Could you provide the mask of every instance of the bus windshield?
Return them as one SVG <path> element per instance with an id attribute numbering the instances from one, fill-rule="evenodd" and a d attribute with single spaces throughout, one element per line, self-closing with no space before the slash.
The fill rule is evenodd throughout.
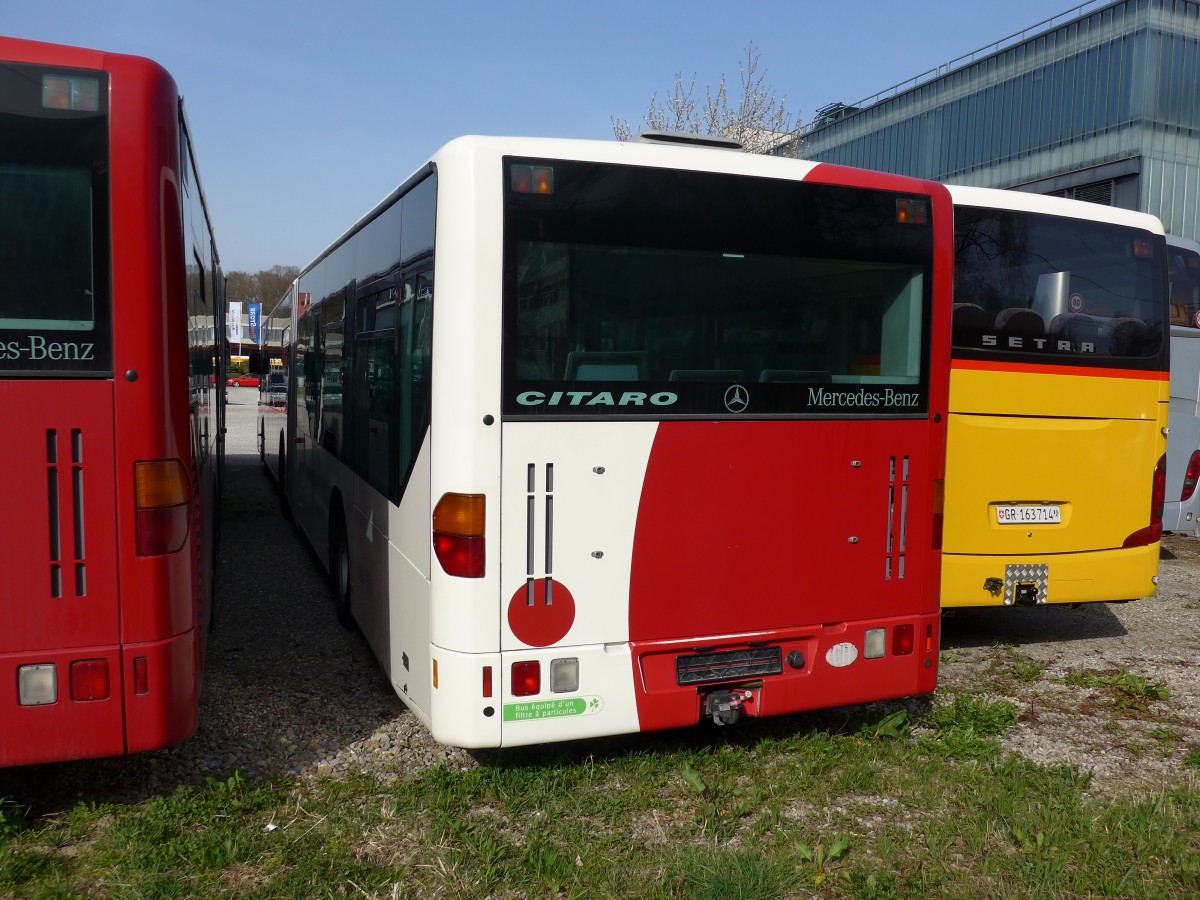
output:
<path id="1" fill-rule="evenodd" d="M 957 206 L 955 212 L 955 297 L 953 339 L 956 356 L 1009 354 L 1040 355 L 1044 361 L 1126 365 L 1158 360 L 1163 350 L 1162 291 L 1163 239 L 1148 232 L 1114 224 L 1003 209 Z"/>
<path id="2" fill-rule="evenodd" d="M 0 69 L 0 284 L 0 370 L 8 374 L 107 374 L 111 368 L 111 316 L 109 308 L 106 85 L 104 73 L 49 70 L 5 63 Z"/>
<path id="3" fill-rule="evenodd" d="M 926 200 L 881 191 L 700 172 L 631 167 L 585 162 L 510 160 L 505 242 L 505 411 L 508 416 L 664 417 L 679 416 L 914 415 L 926 411 L 929 304 L 933 239 Z M 521 175 L 530 171 L 550 174 L 552 185 L 547 193 L 525 192 Z"/>

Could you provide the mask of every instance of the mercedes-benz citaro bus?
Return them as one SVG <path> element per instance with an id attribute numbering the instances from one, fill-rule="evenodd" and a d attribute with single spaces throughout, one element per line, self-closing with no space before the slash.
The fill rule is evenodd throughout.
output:
<path id="1" fill-rule="evenodd" d="M 469 137 L 448 144 L 303 270 L 292 290 L 265 318 L 266 358 L 288 373 L 287 414 L 264 415 L 261 444 L 268 471 L 279 474 L 292 515 L 332 574 L 342 619 L 360 626 L 398 694 L 441 742 L 468 747 L 507 746 L 738 720 L 931 692 L 937 675 L 940 491 L 944 460 L 951 300 L 951 205 L 944 187 L 913 179 L 707 147 L 662 143 Z"/>
<path id="2" fill-rule="evenodd" d="M 0 451 L 5 493 L 0 521 L 0 764 L 8 766 L 133 753 L 177 744 L 195 732 L 212 593 L 223 443 L 223 280 L 179 90 L 169 74 L 149 59 L 0 37 L 0 402 L 9 423 Z"/>
<path id="3" fill-rule="evenodd" d="M 1166 248 L 1162 226 L 1154 216 L 1095 204 L 1021 192 L 950 186 L 955 208 L 955 276 L 952 363 L 941 590 L 943 607 L 1009 606 L 1135 600 L 1155 590 L 1163 519 L 1168 391 Z"/>

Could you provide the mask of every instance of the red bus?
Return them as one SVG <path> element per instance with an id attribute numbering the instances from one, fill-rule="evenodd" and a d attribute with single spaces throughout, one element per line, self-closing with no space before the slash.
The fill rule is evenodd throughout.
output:
<path id="1" fill-rule="evenodd" d="M 223 279 L 178 88 L 165 69 L 146 59 L 0 37 L 0 402 L 11 424 L 0 454 L 6 488 L 0 533 L 0 767 L 146 751 L 183 742 L 196 728 L 207 626 L 210 614 L 223 448 Z"/>

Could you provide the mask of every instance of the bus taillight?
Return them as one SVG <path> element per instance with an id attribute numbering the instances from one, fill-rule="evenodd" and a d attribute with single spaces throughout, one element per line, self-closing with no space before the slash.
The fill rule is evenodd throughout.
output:
<path id="1" fill-rule="evenodd" d="M 1164 454 L 1158 461 L 1154 471 L 1153 479 L 1150 518 L 1150 525 L 1131 534 L 1124 540 L 1123 547 L 1128 548 L 1148 545 L 1158 541 L 1162 538 L 1163 524 L 1163 516 L 1166 488 L 1166 459 Z"/>
<path id="2" fill-rule="evenodd" d="M 458 577 L 479 578 L 484 577 L 485 565 L 485 496 L 481 494 L 469 494 L 447 493 L 438 501 L 432 515 L 433 547 L 439 563 L 447 574 Z"/>
<path id="3" fill-rule="evenodd" d="M 106 659 L 90 659 L 72 662 L 70 668 L 71 698 L 75 701 L 91 701 L 108 699 L 110 692 L 109 666 Z"/>
<path id="4" fill-rule="evenodd" d="M 1194 493 L 1198 482 L 1200 482 L 1200 449 L 1193 451 L 1190 459 L 1185 474 L 1180 500 L 1182 502 L 1188 501 Z"/>
<path id="5" fill-rule="evenodd" d="M 532 696 L 540 693 L 540 663 L 535 660 L 514 662 L 511 667 L 511 688 L 513 696 Z"/>
<path id="6" fill-rule="evenodd" d="M 175 552 L 183 546 L 188 532 L 188 504 L 191 494 L 189 477 L 181 461 L 172 459 L 142 462 L 135 464 L 137 552 L 139 556 L 152 556 Z"/>

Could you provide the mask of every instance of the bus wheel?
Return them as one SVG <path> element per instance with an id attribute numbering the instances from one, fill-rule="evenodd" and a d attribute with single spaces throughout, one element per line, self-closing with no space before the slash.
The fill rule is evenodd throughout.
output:
<path id="1" fill-rule="evenodd" d="M 330 565 L 335 595 L 336 614 L 339 622 L 344 628 L 353 629 L 355 625 L 351 604 L 351 578 L 350 557 L 344 527 L 340 523 L 340 516 L 336 524 L 331 527 L 331 546 Z"/>

